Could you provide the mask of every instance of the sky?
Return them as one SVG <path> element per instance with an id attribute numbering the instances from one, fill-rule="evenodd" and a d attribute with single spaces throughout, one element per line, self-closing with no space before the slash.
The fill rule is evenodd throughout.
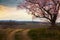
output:
<path id="1" fill-rule="evenodd" d="M 0 0 L 0 20 L 13 20 L 26 21 L 32 21 L 32 15 L 27 13 L 28 12 L 24 9 L 17 10 L 17 5 L 18 5 L 24 2 L 24 0 Z M 42 22 L 47 20 L 44 19 L 40 19 L 36 18 L 36 19 L 33 20 L 36 21 L 42 21 Z M 58 22 L 60 22 L 60 19 L 59 21 L 60 17 L 57 21 Z M 60 15 L 59 14 L 59 16 L 60 16 Z"/>
<path id="2" fill-rule="evenodd" d="M 17 10 L 17 5 L 22 3 L 23 2 L 25 1 L 23 0 L 0 0 L 0 20 L 20 20 L 24 21 L 29 20 L 27 21 L 31 20 L 32 16 L 27 14 L 26 10 L 24 9 Z"/>

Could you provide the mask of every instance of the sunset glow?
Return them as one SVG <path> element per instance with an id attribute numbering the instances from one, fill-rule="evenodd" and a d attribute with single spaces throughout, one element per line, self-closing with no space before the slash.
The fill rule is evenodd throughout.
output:
<path id="1" fill-rule="evenodd" d="M 1 6 L 0 4 L 0 20 L 31 20 L 32 18 L 32 16 L 27 14 L 26 10 L 25 9 L 17 10 L 16 7 L 10 8 L 12 7 Z"/>

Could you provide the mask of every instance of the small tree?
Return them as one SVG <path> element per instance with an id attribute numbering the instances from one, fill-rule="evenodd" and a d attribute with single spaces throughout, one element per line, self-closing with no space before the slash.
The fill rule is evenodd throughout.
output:
<path id="1" fill-rule="evenodd" d="M 36 17 L 40 18 L 44 18 L 48 19 L 51 24 L 51 25 L 55 25 L 59 11 L 60 4 L 60 0 L 25 0 L 25 3 L 21 6 L 19 7 L 22 7 L 23 9 L 23 7 L 28 9 L 30 13 Z"/>

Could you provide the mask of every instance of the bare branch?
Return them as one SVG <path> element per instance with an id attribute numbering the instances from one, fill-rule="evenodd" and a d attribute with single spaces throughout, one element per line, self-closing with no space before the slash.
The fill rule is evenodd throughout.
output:
<path id="1" fill-rule="evenodd" d="M 32 13 L 32 15 L 33 15 L 38 18 L 45 18 L 49 20 L 50 22 L 51 20 L 51 19 L 45 16 L 44 12 L 43 15 L 43 17 L 38 16 Z"/>

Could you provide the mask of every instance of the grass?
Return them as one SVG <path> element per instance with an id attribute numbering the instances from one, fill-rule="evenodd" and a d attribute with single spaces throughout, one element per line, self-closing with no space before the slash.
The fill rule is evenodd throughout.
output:
<path id="1" fill-rule="evenodd" d="M 0 30 L 0 40 L 6 40 L 7 35 L 5 30 Z"/>
<path id="2" fill-rule="evenodd" d="M 51 28 L 44 27 L 46 28 L 42 27 L 44 28 L 38 28 L 32 29 L 28 32 L 28 36 L 33 40 L 60 40 L 60 30 L 57 28 L 52 29 L 54 28 L 51 29 Z M 0 29 L 0 40 L 7 40 L 8 36 L 8 34 L 9 36 L 11 32 L 17 29 L 11 29 L 7 28 L 9 29 Z M 23 38 L 22 34 L 21 36 L 21 31 L 16 31 L 18 32 L 14 33 L 14 40 L 22 40 Z"/>
<path id="3" fill-rule="evenodd" d="M 60 40 L 60 30 L 56 29 L 50 30 L 52 29 L 46 28 L 40 28 L 38 29 L 32 29 L 28 32 L 28 36 L 33 40 Z"/>
<path id="4" fill-rule="evenodd" d="M 10 32 L 11 32 L 15 29 L 11 29 L 7 28 L 9 29 L 0 29 L 0 40 L 7 40 L 8 36 L 9 34 L 10 36 Z"/>

